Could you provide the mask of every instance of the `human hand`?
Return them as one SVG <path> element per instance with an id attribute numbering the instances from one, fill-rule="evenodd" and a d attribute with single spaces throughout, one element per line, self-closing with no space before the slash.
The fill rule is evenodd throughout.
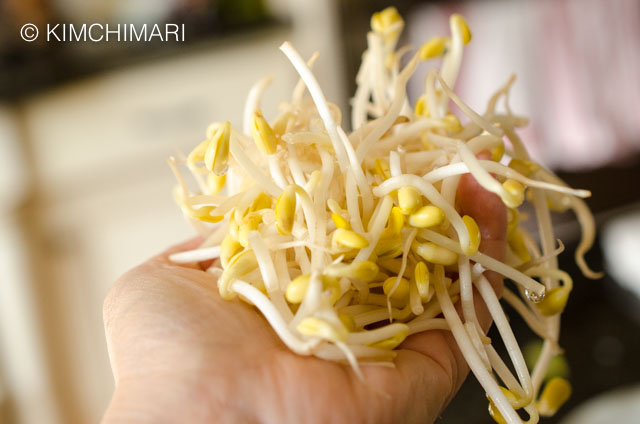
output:
<path id="1" fill-rule="evenodd" d="M 168 258 L 171 253 L 196 247 L 199 241 L 193 240 L 169 250 L 123 275 L 108 294 L 104 308 L 105 329 L 116 388 L 110 405 L 102 422 L 107 424 L 122 423 L 278 422 L 306 423 L 343 422 L 433 422 L 455 394 L 468 373 L 468 367 L 451 334 L 446 331 L 429 331 L 409 336 L 396 352 L 395 367 L 363 366 L 364 381 L 360 381 L 348 366 L 311 357 L 299 356 L 288 350 L 258 311 L 240 300 L 226 301 L 219 296 L 215 277 L 194 264 L 186 266 L 171 263 Z M 470 175 L 463 175 L 458 190 L 458 207 L 461 212 L 474 217 L 482 232 L 481 251 L 499 259 L 504 257 L 506 232 L 506 209 L 498 197 L 483 190 Z M 483 303 L 479 300 L 475 306 L 480 323 L 487 330 L 490 324 L 490 317 Z M 488 276 L 497 291 L 501 290 L 503 280 L 496 274 Z"/>

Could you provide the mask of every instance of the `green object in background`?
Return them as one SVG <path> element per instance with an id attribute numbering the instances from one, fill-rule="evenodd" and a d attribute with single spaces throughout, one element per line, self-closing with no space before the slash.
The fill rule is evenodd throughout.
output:
<path id="1" fill-rule="evenodd" d="M 221 21 L 227 24 L 232 25 L 249 24 L 259 22 L 265 19 L 266 15 L 266 9 L 262 0 L 220 0 L 218 3 L 218 10 Z"/>
<path id="2" fill-rule="evenodd" d="M 558 354 L 553 357 L 551 361 L 547 372 L 544 377 L 544 381 L 547 381 L 554 377 L 560 377 L 568 379 L 570 375 L 570 367 L 564 355 Z M 541 353 L 543 345 L 543 341 L 533 341 L 526 344 L 522 350 L 524 358 L 529 369 L 532 370 Z"/>

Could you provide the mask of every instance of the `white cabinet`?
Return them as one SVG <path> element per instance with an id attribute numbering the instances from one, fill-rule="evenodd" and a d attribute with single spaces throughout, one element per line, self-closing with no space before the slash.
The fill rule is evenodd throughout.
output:
<path id="1" fill-rule="evenodd" d="M 33 181 L 28 202 L 18 210 L 21 231 L 25 234 L 26 253 L 32 273 L 23 277 L 34 293 L 25 297 L 34 305 L 34 325 L 41 334 L 33 337 L 43 347 L 42 372 L 50 380 L 48 400 L 59 413 L 58 419 L 51 413 L 47 422 L 93 423 L 98 421 L 108 402 L 113 389 L 102 325 L 102 301 L 111 283 L 124 271 L 170 245 L 188 238 L 193 232 L 184 221 L 171 196 L 174 181 L 165 160 L 177 149 L 187 152 L 202 140 L 207 125 L 212 121 L 230 120 L 233 125 L 240 126 L 245 98 L 252 84 L 266 73 L 273 73 L 276 79 L 266 92 L 263 109 L 267 117 L 275 117 L 279 101 L 289 97 L 298 77 L 278 47 L 286 39 L 292 40 L 303 56 L 308 57 L 316 48 L 324 50 L 318 65 L 318 76 L 330 99 L 344 106 L 346 98 L 338 81 L 342 79 L 337 45 L 326 48 L 337 39 L 329 33 L 335 24 L 326 22 L 333 17 L 326 13 L 311 24 L 301 25 L 295 16 L 292 27 L 271 29 L 186 50 L 172 57 L 112 71 L 31 98 L 20 105 L 19 112 L 28 154 L 29 174 Z M 1 350 L 19 351 L 12 346 L 0 346 Z M 323 41 L 324 45 L 314 45 L 314 36 Z"/>

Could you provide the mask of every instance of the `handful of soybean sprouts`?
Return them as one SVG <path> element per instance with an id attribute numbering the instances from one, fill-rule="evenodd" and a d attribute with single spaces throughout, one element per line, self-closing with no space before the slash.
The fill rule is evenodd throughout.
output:
<path id="1" fill-rule="evenodd" d="M 401 59 L 410 49 L 395 47 L 405 23 L 393 7 L 373 15 L 352 104 L 351 122 L 354 129 L 349 135 L 341 128 L 342 114 L 336 105 L 327 101 L 311 69 L 317 53 L 306 63 L 287 41 L 280 48 L 301 76 L 290 100 L 281 106 L 282 113 L 270 122 L 260 113 L 260 100 L 273 77 L 261 78 L 250 91 L 245 108 L 242 132 L 223 121 L 209 125 L 205 140 L 185 158 L 168 160 L 179 182 L 174 194 L 186 217 L 207 240 L 197 249 L 172 255 L 173 262 L 182 263 L 219 259 L 207 270 L 217 276 L 220 295 L 228 301 L 238 296 L 261 312 L 284 343 L 295 353 L 349 363 L 362 379 L 361 364 L 382 364 L 393 366 L 394 350 L 410 334 L 436 329 L 451 331 L 473 373 L 486 391 L 491 415 L 498 423 L 519 423 L 523 420 L 516 410 L 525 409 L 529 424 L 554 413 L 569 396 L 572 387 L 562 378 L 551 379 L 540 392 L 551 358 L 559 352 L 560 316 L 572 288 L 572 278 L 557 267 L 557 257 L 563 246 L 557 247 L 549 211 L 573 209 L 584 231 L 575 258 L 586 277 L 597 278 L 582 258 L 595 239 L 594 219 L 582 199 L 591 193 L 571 188 L 530 158 L 515 130 L 529 121 L 511 112 L 508 99 L 514 76 L 493 94 L 483 114 L 473 111 L 453 91 L 464 49 L 472 35 L 461 15 L 450 16 L 450 36 L 430 39 L 401 67 Z M 469 172 L 483 188 L 499 196 L 508 209 L 508 248 L 504 263 L 478 251 L 482 235 L 474 219 L 455 210 L 455 199 L 459 178 Z M 505 288 L 504 298 L 545 343 L 531 374 L 497 297 L 483 271 L 492 270 L 515 283 L 516 291 Z M 480 328 L 473 304 L 474 287 L 485 302 L 506 346 L 515 376 Z M 406 97 L 406 84 L 420 61 L 441 57 L 442 67 L 427 74 L 423 94 L 412 108 Z M 518 207 L 526 200 L 533 203 L 541 247 L 521 225 Z M 190 192 L 177 165 L 186 164 L 200 191 Z M 451 99 L 470 121 L 464 125 L 448 108 Z M 490 152 L 491 160 L 477 158 L 482 151 Z M 495 111 L 502 99 L 506 113 Z M 461 301 L 462 318 L 453 306 Z"/>

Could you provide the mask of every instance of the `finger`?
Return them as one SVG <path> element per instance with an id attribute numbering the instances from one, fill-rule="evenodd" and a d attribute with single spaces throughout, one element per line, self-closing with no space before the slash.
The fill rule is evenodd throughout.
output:
<path id="1" fill-rule="evenodd" d="M 501 199 L 495 194 L 484 189 L 471 174 L 463 174 L 460 179 L 457 194 L 458 205 L 462 214 L 473 217 L 481 231 L 482 242 L 481 249 L 487 254 L 496 255 L 496 259 L 502 259 L 504 256 L 504 249 L 498 249 L 501 243 L 504 244 L 506 237 L 506 219 L 507 211 Z M 485 243 L 485 242 L 495 240 L 499 243 Z M 485 252 L 483 248 L 491 250 Z"/>
<path id="2" fill-rule="evenodd" d="M 394 368 L 362 365 L 362 371 L 365 377 L 363 383 L 353 384 L 359 395 L 358 403 L 373 416 L 384 417 L 378 422 L 435 422 L 439 414 L 445 407 L 453 390 L 454 379 L 450 365 L 451 360 L 445 353 L 434 348 L 433 355 L 425 354 L 405 349 L 398 350 Z M 437 332 L 430 332 L 433 346 L 446 344 Z M 352 378 L 355 382 L 358 378 L 352 373 Z"/>

